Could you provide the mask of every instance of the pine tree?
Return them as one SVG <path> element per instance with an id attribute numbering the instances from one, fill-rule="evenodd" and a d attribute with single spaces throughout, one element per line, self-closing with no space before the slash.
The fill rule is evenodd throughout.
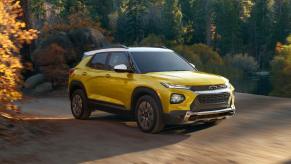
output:
<path id="1" fill-rule="evenodd" d="M 211 29 L 213 26 L 213 0 L 192 0 L 194 1 L 190 1 L 192 10 L 192 29 L 192 43 L 203 43 L 209 45 L 211 44 L 211 35 L 212 37 Z"/>
<path id="2" fill-rule="evenodd" d="M 253 0 L 240 0 L 240 17 L 242 21 L 246 21 L 250 16 L 252 8 L 254 4 Z"/>
<path id="3" fill-rule="evenodd" d="M 278 42 L 284 43 L 285 42 L 285 38 L 289 35 L 287 34 L 291 34 L 291 1 L 289 0 L 275 0 L 275 2 L 273 8 L 273 13 L 274 11 L 273 18 L 273 26 L 272 30 L 273 38 L 272 36 L 273 45 L 275 45 L 277 41 Z"/>
<path id="4" fill-rule="evenodd" d="M 182 14 L 181 9 L 179 5 L 178 0 L 165 0 L 165 3 L 163 7 L 162 14 L 162 21 L 163 19 L 162 26 L 162 30 L 164 35 L 167 40 L 174 40 L 178 42 L 181 42 L 182 38 L 181 37 L 183 32 L 182 23 Z"/>
<path id="5" fill-rule="evenodd" d="M 218 34 L 219 38 L 217 42 L 218 42 L 218 46 L 221 52 L 221 54 L 225 54 L 229 53 L 231 54 L 238 53 L 242 50 L 240 50 L 242 42 L 241 37 L 241 31 L 240 27 L 241 23 L 240 14 L 240 9 L 239 11 L 240 6 L 239 2 L 231 0 L 218 0 L 215 5 L 215 17 L 216 33 Z"/>
<path id="6" fill-rule="evenodd" d="M 102 26 L 102 27 L 107 28 L 109 27 L 109 15 L 113 10 L 113 0 L 85 0 L 84 2 L 86 5 L 89 11 L 92 18 L 95 19 L 97 18 L 100 22 Z"/>
<path id="7" fill-rule="evenodd" d="M 248 53 L 248 49 L 249 33 L 249 22 L 248 22 L 250 18 L 252 9 L 254 5 L 254 0 L 241 0 L 240 3 L 240 11 L 241 27 L 241 36 L 242 44 L 241 49 L 243 54 Z"/>
<path id="8" fill-rule="evenodd" d="M 194 11 L 196 10 L 193 10 L 192 2 L 187 0 L 188 1 L 182 1 L 184 0 L 178 2 L 181 6 L 181 11 L 183 15 L 182 20 L 182 25 L 185 29 L 186 30 L 184 34 L 183 39 L 185 44 L 191 44 L 193 40 L 194 27 L 194 20 L 193 22 L 194 16 Z"/>
<path id="9" fill-rule="evenodd" d="M 123 42 L 130 44 L 137 43 L 142 40 L 145 36 L 145 24 L 144 17 L 146 14 L 148 10 L 149 5 L 150 2 L 146 0 L 129 0 L 125 2 L 124 3 L 121 7 L 124 7 L 120 11 L 117 28 L 117 36 L 120 41 Z"/>
<path id="10" fill-rule="evenodd" d="M 249 30 L 248 46 L 249 48 L 250 54 L 253 54 L 258 62 L 261 69 L 266 68 L 269 66 L 269 61 L 271 60 L 273 52 L 274 47 L 272 46 L 271 45 L 271 21 L 270 0 L 256 0 L 252 9 L 248 24 Z"/>

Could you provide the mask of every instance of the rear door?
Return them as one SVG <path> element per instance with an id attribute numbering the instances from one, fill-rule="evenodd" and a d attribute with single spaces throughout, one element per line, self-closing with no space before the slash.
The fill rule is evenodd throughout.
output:
<path id="1" fill-rule="evenodd" d="M 107 63 L 109 55 L 108 53 L 99 53 L 95 55 L 94 55 L 87 65 L 88 69 L 87 73 L 83 76 L 87 76 L 85 84 L 86 85 L 87 95 L 89 99 L 94 100 L 101 101 L 110 102 L 110 98 L 108 98 L 106 92 L 107 92 L 106 88 L 108 88 L 107 79 L 108 81 L 110 71 L 108 66 Z"/>

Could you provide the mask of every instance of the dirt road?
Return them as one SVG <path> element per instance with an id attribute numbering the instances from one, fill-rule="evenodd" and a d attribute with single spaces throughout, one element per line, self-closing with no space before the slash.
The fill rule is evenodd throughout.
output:
<path id="1" fill-rule="evenodd" d="M 160 134 L 153 135 L 140 132 L 134 123 L 129 121 L 125 118 L 100 112 L 96 112 L 91 120 L 81 121 L 72 119 L 67 98 L 60 96 L 56 96 L 50 99 L 45 97 L 26 101 L 23 105 L 23 111 L 37 116 L 45 120 L 37 120 L 38 123 L 53 127 L 54 131 L 46 135 L 39 138 L 27 141 L 19 145 L 6 148 L 0 151 L 0 163 L 284 163 L 288 164 L 291 163 L 291 99 L 276 98 L 243 94 L 237 94 L 237 115 L 233 118 L 226 120 L 217 126 L 209 127 L 203 125 L 199 125 L 187 127 L 170 127 Z"/>

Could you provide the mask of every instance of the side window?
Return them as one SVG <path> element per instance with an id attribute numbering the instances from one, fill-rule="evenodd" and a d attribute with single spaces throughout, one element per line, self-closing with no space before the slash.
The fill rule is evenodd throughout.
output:
<path id="1" fill-rule="evenodd" d="M 124 64 L 128 67 L 129 67 L 129 59 L 127 54 L 122 52 L 112 52 L 110 57 L 108 65 L 109 65 L 110 69 L 114 69 L 112 68 L 117 65 Z"/>
<path id="2" fill-rule="evenodd" d="M 108 58 L 108 53 L 98 53 L 100 54 L 96 54 L 93 58 L 88 65 L 89 67 L 97 69 L 104 70 L 108 69 L 106 64 L 107 56 Z"/>

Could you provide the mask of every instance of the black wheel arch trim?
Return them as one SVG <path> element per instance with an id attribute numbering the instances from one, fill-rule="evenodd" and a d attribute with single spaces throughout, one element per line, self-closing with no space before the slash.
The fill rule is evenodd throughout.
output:
<path id="1" fill-rule="evenodd" d="M 143 95 L 150 95 L 154 97 L 154 98 L 158 100 L 158 105 L 162 108 L 161 110 L 163 111 L 163 107 L 160 97 L 157 92 L 153 89 L 148 87 L 137 87 L 137 89 L 136 87 L 132 93 L 131 100 L 131 110 L 134 111 L 135 109 L 135 107 L 139 97 L 141 97 Z"/>
<path id="2" fill-rule="evenodd" d="M 78 88 L 83 90 L 87 98 L 87 96 L 86 89 L 82 82 L 75 80 L 74 80 L 70 82 L 69 89 L 69 95 L 71 99 L 71 95 L 73 94 L 72 90 L 73 92 L 74 88 Z"/>

